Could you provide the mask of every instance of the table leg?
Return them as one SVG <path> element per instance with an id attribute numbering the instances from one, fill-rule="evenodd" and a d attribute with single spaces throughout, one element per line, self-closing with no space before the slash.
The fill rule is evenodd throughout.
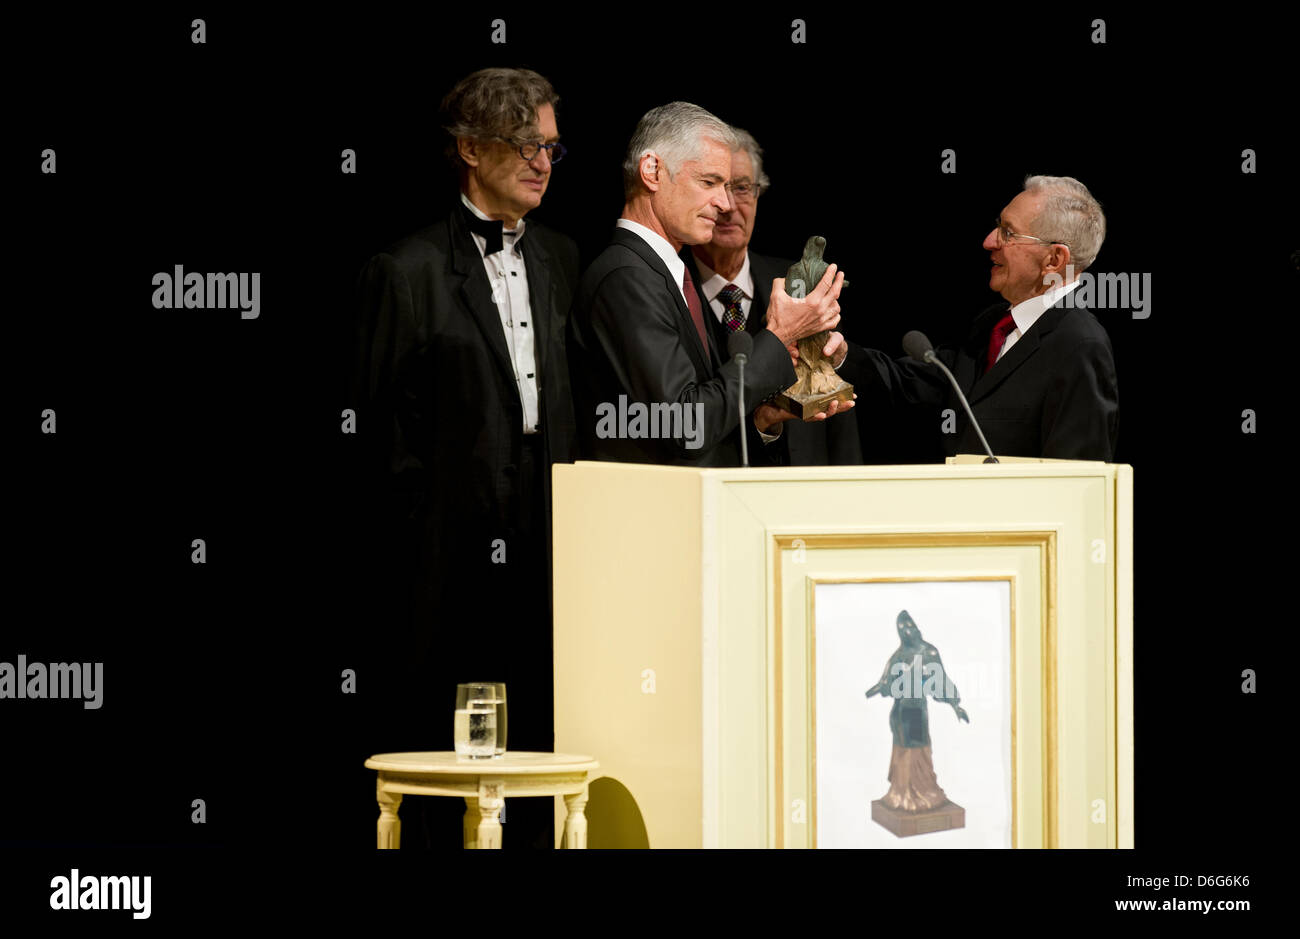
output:
<path id="1" fill-rule="evenodd" d="M 468 849 L 474 849 L 478 848 L 477 839 L 478 829 L 481 819 L 477 797 L 470 797 L 465 797 L 466 808 L 463 818 L 463 848 Z"/>
<path id="2" fill-rule="evenodd" d="M 588 792 L 585 786 L 582 792 L 564 795 L 567 812 L 564 827 L 565 849 L 585 849 L 587 845 L 587 823 L 584 812 L 588 797 Z"/>
<path id="3" fill-rule="evenodd" d="M 381 813 L 378 822 L 378 830 L 377 847 L 381 849 L 400 849 L 401 822 L 398 813 L 403 796 L 399 793 L 386 792 L 381 778 L 377 788 L 377 798 Z"/>
<path id="4" fill-rule="evenodd" d="M 499 812 L 503 804 L 503 781 L 499 780 L 480 780 L 478 802 L 480 818 L 477 829 L 477 848 L 482 849 L 501 849 L 502 829 L 499 819 Z"/>

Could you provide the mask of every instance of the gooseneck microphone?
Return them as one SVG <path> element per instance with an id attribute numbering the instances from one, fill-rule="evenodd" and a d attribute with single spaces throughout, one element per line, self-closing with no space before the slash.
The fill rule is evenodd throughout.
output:
<path id="1" fill-rule="evenodd" d="M 728 355 L 738 363 L 739 371 L 740 390 L 738 396 L 738 405 L 740 434 L 742 450 L 742 466 L 748 467 L 747 436 L 747 428 L 745 423 L 744 400 L 744 367 L 753 348 L 753 338 L 749 333 L 742 329 L 731 334 L 728 339 Z"/>
<path id="2" fill-rule="evenodd" d="M 966 398 L 951 372 L 935 355 L 932 344 L 923 333 L 915 330 L 908 332 L 903 338 L 902 343 L 904 352 L 915 361 L 932 364 L 940 368 L 947 377 L 958 396 L 987 454 L 984 463 L 998 463 L 974 415 Z"/>

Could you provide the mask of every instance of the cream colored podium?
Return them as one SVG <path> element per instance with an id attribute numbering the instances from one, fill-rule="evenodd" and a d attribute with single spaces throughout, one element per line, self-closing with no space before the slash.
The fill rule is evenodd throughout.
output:
<path id="1" fill-rule="evenodd" d="M 944 465 L 699 470 L 630 464 L 582 463 L 554 466 L 555 748 L 596 755 L 600 763 L 587 808 L 591 847 L 814 847 L 834 832 L 830 805 L 818 806 L 817 741 L 829 739 L 816 711 L 817 591 L 830 583 L 927 584 L 997 581 L 1010 597 L 1010 647 L 998 661 L 1007 662 L 1006 753 L 988 754 L 1010 767 L 1005 792 L 1011 847 L 1132 847 L 1133 839 L 1132 630 L 1132 467 L 1090 462 L 1008 460 L 994 466 L 963 457 Z M 931 722 L 954 722 L 946 707 L 930 704 Z M 973 787 L 949 771 L 939 784 Z M 888 710 L 883 704 L 869 720 L 883 724 Z M 873 780 L 875 799 L 889 784 Z"/>

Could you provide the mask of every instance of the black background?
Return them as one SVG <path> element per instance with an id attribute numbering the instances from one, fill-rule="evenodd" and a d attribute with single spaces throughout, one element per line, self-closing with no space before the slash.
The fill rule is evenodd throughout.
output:
<path id="1" fill-rule="evenodd" d="M 365 257 L 441 216 L 454 196 L 436 105 L 457 78 L 488 64 L 537 68 L 559 91 L 558 127 L 569 150 L 534 217 L 576 238 L 587 262 L 603 247 L 621 207 L 620 157 L 640 114 L 671 99 L 693 100 L 758 137 L 773 186 L 760 200 L 754 250 L 792 257 L 815 231 L 850 277 L 841 330 L 861 344 L 892 351 L 911 327 L 951 341 L 993 296 L 982 239 L 1027 172 L 1079 177 L 1107 211 L 1108 237 L 1092 271 L 1152 273 L 1151 318 L 1100 312 L 1114 345 L 1122 399 L 1118 461 L 1135 466 L 1136 856 L 1088 856 L 1089 878 L 1071 884 L 1070 904 L 1105 907 L 1115 871 L 1159 873 L 1165 852 L 1193 852 L 1218 874 L 1261 866 L 1270 831 L 1250 814 L 1280 797 L 1266 700 L 1287 617 L 1291 526 L 1284 441 L 1293 437 L 1289 377 L 1297 299 L 1297 149 L 1294 132 L 1293 17 L 1136 16 L 1117 8 L 1065 14 L 1017 6 L 958 13 L 648 7 L 614 13 L 500 8 L 285 14 L 196 12 L 73 17 L 52 8 L 12 20 L 7 171 L 9 299 L 3 359 L 9 503 L 8 607 L 0 634 L 0 661 L 104 661 L 104 708 L 66 701 L 0 701 L 0 855 L 25 871 L 11 903 L 32 913 L 48 907 L 48 878 L 73 866 L 104 871 L 244 870 L 252 882 L 374 869 L 374 775 L 362 767 L 382 719 L 364 667 L 391 629 L 366 601 L 367 507 L 355 438 L 339 433 L 352 355 L 352 286 Z M 261 271 L 261 317 L 246 322 L 235 310 L 153 310 L 151 276 L 179 264 L 189 271 Z M 981 889 L 1002 871 L 1043 879 L 1042 863 L 983 857 L 948 891 Z M 573 860 L 583 876 L 634 890 L 656 861 L 644 858 L 610 868 Z M 205 882 L 187 879 L 162 892 L 155 877 L 155 909 L 182 916 L 181 896 L 203 905 Z M 831 862 L 765 861 L 745 861 L 796 878 Z M 895 428 L 883 423 L 868 459 L 888 463 Z M 490 598 L 475 598 L 448 618 L 490 615 Z M 1240 693 L 1242 669 L 1261 670 L 1261 695 Z M 359 668 L 357 695 L 340 694 L 342 669 Z M 190 43 L 190 19 L 206 16 L 207 45 Z M 793 17 L 807 19 L 807 45 L 789 43 Z M 38 172 L 43 148 L 57 150 L 57 175 Z M 40 434 L 42 409 L 57 410 L 58 434 Z M 494 17 L 507 19 L 507 45 L 489 42 Z M 357 175 L 339 173 L 343 148 L 357 151 Z M 190 563 L 191 539 L 207 540 L 207 564 Z M 1241 433 L 1243 409 L 1258 412 L 1259 434 Z M 206 799 L 207 824 L 190 823 L 193 798 Z M 1258 174 L 1240 172 L 1244 148 L 1258 153 Z M 1107 44 L 1090 42 L 1094 17 L 1106 19 Z M 944 149 L 956 150 L 957 174 L 939 172 Z"/>

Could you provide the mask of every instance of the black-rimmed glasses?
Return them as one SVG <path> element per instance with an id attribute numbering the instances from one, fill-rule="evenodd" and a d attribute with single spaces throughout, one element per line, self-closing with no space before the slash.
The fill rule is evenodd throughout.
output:
<path id="1" fill-rule="evenodd" d="M 549 163 L 559 163 L 567 152 L 566 147 L 558 141 L 550 144 L 534 141 L 525 142 L 521 144 L 517 140 L 505 138 L 497 138 L 515 147 L 524 161 L 530 162 L 536 158 L 542 150 L 547 150 L 549 158 Z"/>

